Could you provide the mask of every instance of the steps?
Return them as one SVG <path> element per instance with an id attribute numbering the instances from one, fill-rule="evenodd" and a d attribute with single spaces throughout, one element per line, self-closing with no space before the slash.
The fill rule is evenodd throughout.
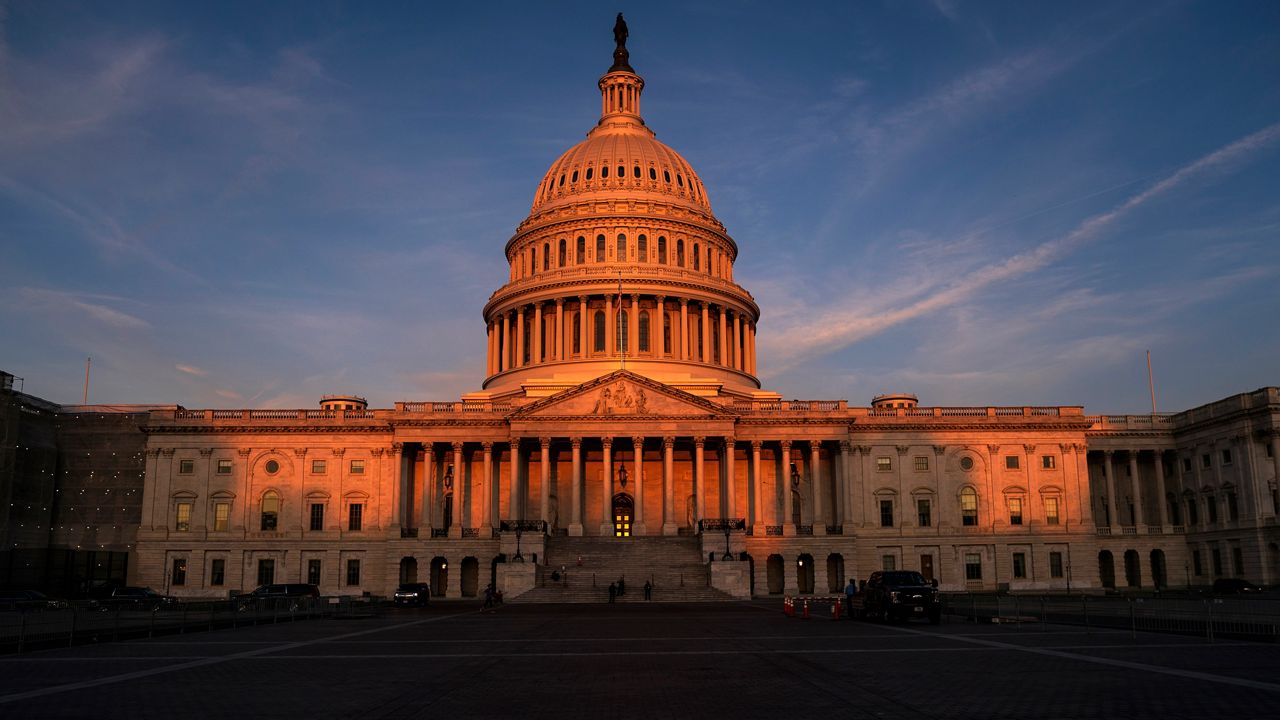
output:
<path id="1" fill-rule="evenodd" d="M 548 537 L 545 549 L 547 564 L 538 567 L 537 587 L 512 599 L 515 603 L 602 603 L 608 601 L 608 585 L 620 578 L 625 578 L 626 593 L 615 600 L 621 603 L 644 603 L 643 586 L 647 580 L 653 583 L 653 602 L 714 602 L 732 600 L 730 595 L 710 587 L 710 571 L 701 552 L 698 537 L 642 537 L 624 538 L 580 537 Z M 563 565 L 567 576 L 553 582 L 550 575 Z"/>

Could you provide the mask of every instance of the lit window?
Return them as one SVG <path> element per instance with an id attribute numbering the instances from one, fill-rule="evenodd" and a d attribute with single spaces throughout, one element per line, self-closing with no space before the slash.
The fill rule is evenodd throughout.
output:
<path id="1" fill-rule="evenodd" d="M 192 507 L 192 503 L 188 502 L 182 502 L 177 504 L 176 509 L 176 517 L 175 530 L 185 532 L 190 530 L 190 519 Z"/>
<path id="2" fill-rule="evenodd" d="M 220 502 L 215 504 L 214 509 L 214 530 L 219 532 L 228 530 L 230 503 Z"/>
<path id="3" fill-rule="evenodd" d="M 194 460 L 190 459 L 184 459 L 179 461 L 179 474 L 192 474 L 194 471 Z"/>
<path id="4" fill-rule="evenodd" d="M 1016 470 L 1020 468 L 1018 456 L 1014 455 L 1010 455 L 1005 457 L 1005 463 L 1006 469 Z"/>
<path id="5" fill-rule="evenodd" d="M 217 474 L 231 474 L 232 470 L 232 461 L 228 459 L 222 459 L 217 461 Z"/>
<path id="6" fill-rule="evenodd" d="M 880 521 L 881 527 L 894 527 L 893 504 L 893 500 L 880 500 L 879 504 L 880 512 Z"/>
<path id="7" fill-rule="evenodd" d="M 360 584 L 360 560 L 356 559 L 349 559 L 347 563 L 346 585 L 351 586 L 356 586 Z"/>
<path id="8" fill-rule="evenodd" d="M 313 474 L 322 474 L 326 473 L 326 460 L 313 460 L 311 468 Z"/>
<path id="9" fill-rule="evenodd" d="M 352 503 L 349 507 L 348 530 L 353 531 L 360 531 L 362 528 L 362 517 L 363 505 L 359 503 Z"/>
<path id="10" fill-rule="evenodd" d="M 273 491 L 269 491 L 262 496 L 261 507 L 260 530 L 266 532 L 271 532 L 276 530 L 278 523 L 278 517 L 280 509 L 280 500 L 278 495 Z"/>
<path id="11" fill-rule="evenodd" d="M 172 569 L 170 579 L 172 586 L 185 586 L 187 570 L 187 558 L 174 558 L 172 562 Z"/>
<path id="12" fill-rule="evenodd" d="M 977 553 L 966 553 L 965 558 L 965 566 L 966 580 L 973 581 L 980 581 L 982 578 L 982 572 L 981 555 Z"/>
<path id="13" fill-rule="evenodd" d="M 876 468 L 878 472 L 888 472 L 892 470 L 892 461 L 890 457 L 886 456 L 880 456 L 876 458 Z"/>
<path id="14" fill-rule="evenodd" d="M 929 460 L 927 456 L 916 456 L 914 459 L 914 466 L 916 471 L 929 471 Z"/>
<path id="15" fill-rule="evenodd" d="M 1064 574 L 1063 561 L 1063 557 L 1061 552 L 1054 551 L 1049 553 L 1049 564 L 1050 576 L 1053 578 L 1062 578 Z"/>
<path id="16" fill-rule="evenodd" d="M 978 516 L 977 495 L 975 490 L 969 486 L 961 490 L 960 497 L 960 501 L 962 513 L 962 524 L 965 526 L 977 526 L 978 522 Z"/>
<path id="17" fill-rule="evenodd" d="M 1017 497 L 1010 497 L 1008 500 L 1009 513 L 1011 525 L 1023 525 L 1022 503 L 1022 499 Z"/>
<path id="18" fill-rule="evenodd" d="M 1043 499 L 1046 524 L 1055 525 L 1059 524 L 1059 502 L 1057 497 L 1047 497 Z"/>
<path id="19" fill-rule="evenodd" d="M 350 461 L 350 474 L 363 474 L 365 470 L 365 461 L 361 459 L 355 459 Z"/>
<path id="20" fill-rule="evenodd" d="M 1024 579 L 1027 577 L 1026 558 L 1025 553 L 1019 552 L 1013 554 L 1013 577 L 1016 579 Z"/>
<path id="21" fill-rule="evenodd" d="M 1043 455 L 1042 458 L 1042 469 L 1052 469 L 1056 468 L 1056 457 L 1051 455 Z"/>

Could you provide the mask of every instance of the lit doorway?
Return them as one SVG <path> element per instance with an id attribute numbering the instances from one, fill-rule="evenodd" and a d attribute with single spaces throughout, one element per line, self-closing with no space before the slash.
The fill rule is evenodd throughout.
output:
<path id="1" fill-rule="evenodd" d="M 619 493 L 613 497 L 613 519 L 614 537 L 619 538 L 631 537 L 634 506 L 633 500 L 629 494 Z"/>

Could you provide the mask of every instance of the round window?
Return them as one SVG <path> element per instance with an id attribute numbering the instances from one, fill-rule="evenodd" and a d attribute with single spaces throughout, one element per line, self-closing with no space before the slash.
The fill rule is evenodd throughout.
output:
<path id="1" fill-rule="evenodd" d="M 968 471 L 972 470 L 973 466 L 973 458 L 965 456 L 960 459 L 960 466 L 962 470 Z"/>
<path id="2" fill-rule="evenodd" d="M 265 470 L 270 474 L 274 474 L 278 472 L 280 467 L 278 461 L 274 460 L 270 460 L 265 463 Z"/>

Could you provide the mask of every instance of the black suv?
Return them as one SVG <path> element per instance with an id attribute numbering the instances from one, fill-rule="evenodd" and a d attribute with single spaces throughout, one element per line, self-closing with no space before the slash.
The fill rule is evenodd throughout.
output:
<path id="1" fill-rule="evenodd" d="M 397 605 L 403 605 L 424 606 L 429 603 L 430 589 L 428 583 L 403 583 L 398 587 L 393 596 L 393 602 Z"/>
<path id="2" fill-rule="evenodd" d="M 158 611 L 164 609 L 175 609 L 178 604 L 178 598 L 160 594 L 150 588 L 125 586 L 124 587 L 102 588 L 91 597 L 91 605 L 103 610 L 114 609 Z"/>
<path id="3" fill-rule="evenodd" d="M 879 571 L 872 573 L 862 593 L 860 610 L 855 606 L 855 612 L 860 612 L 863 617 L 874 615 L 886 621 L 926 618 L 934 625 L 941 621 L 941 607 L 937 591 L 920 573 L 913 571 Z"/>
<path id="4" fill-rule="evenodd" d="M 312 602 L 321 595 L 316 585 L 300 583 L 264 584 L 250 592 L 238 595 L 234 599 L 237 609 L 243 611 L 251 609 L 287 609 L 291 611 L 301 609 L 305 603 Z"/>

